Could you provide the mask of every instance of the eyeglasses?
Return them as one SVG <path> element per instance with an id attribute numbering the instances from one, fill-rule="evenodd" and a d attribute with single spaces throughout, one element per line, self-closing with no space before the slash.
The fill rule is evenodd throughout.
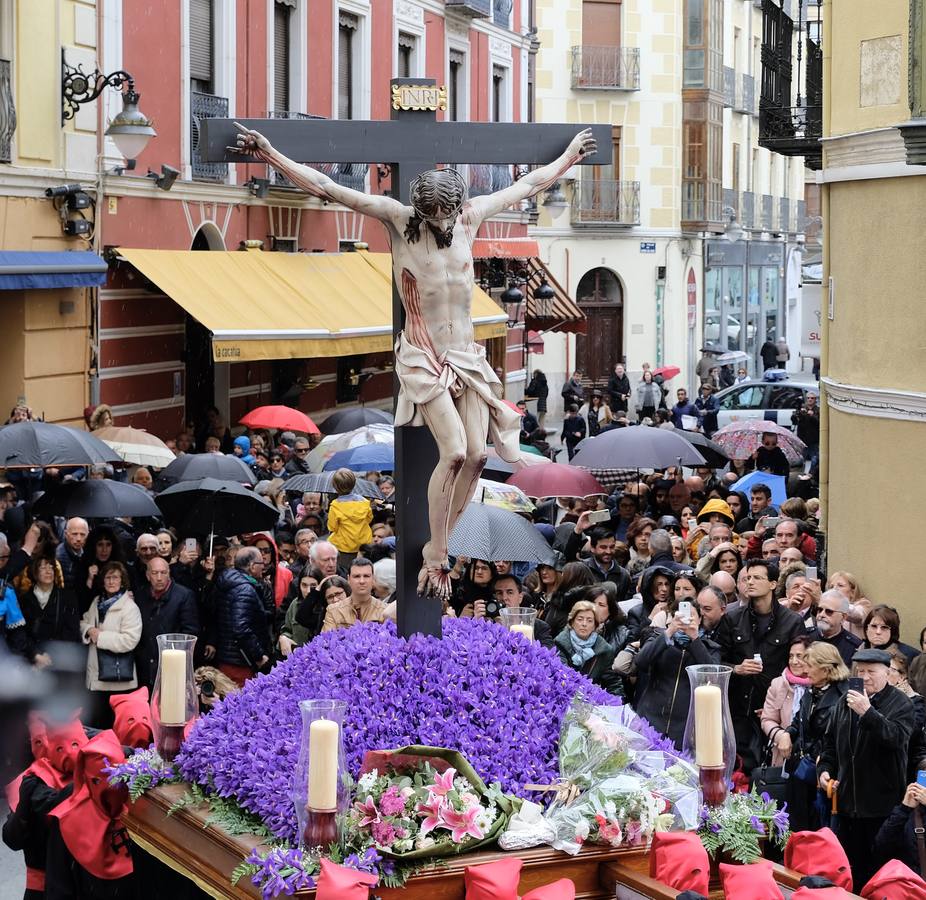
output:
<path id="1" fill-rule="evenodd" d="M 841 610 L 830 609 L 821 607 L 818 607 L 818 613 L 830 616 L 838 614 L 842 614 Z"/>
<path id="2" fill-rule="evenodd" d="M 300 455 L 305 454 L 309 452 L 309 448 L 307 447 L 302 447 L 298 448 L 295 448 L 294 452 Z"/>

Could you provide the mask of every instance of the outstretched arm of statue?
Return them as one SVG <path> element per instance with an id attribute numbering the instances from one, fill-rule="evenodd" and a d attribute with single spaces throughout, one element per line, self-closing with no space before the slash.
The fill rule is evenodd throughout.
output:
<path id="1" fill-rule="evenodd" d="M 307 165 L 297 163 L 277 151 L 262 134 L 235 122 L 235 126 L 239 129 L 236 146 L 228 148 L 237 152 L 250 155 L 268 164 L 283 174 L 295 185 L 313 196 L 337 203 L 363 214 L 387 221 L 397 216 L 408 216 L 408 210 L 393 198 L 361 192 L 340 185 L 324 173 Z"/>
<path id="2" fill-rule="evenodd" d="M 503 210 L 546 190 L 570 168 L 591 154 L 597 152 L 597 144 L 589 128 L 576 135 L 562 155 L 549 164 L 530 172 L 508 187 L 494 193 L 474 198 L 468 201 L 465 213 L 468 213 L 471 225 L 478 227 L 481 222 Z"/>

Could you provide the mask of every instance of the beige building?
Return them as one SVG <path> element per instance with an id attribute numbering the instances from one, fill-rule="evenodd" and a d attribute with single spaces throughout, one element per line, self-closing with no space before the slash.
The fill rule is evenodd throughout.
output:
<path id="1" fill-rule="evenodd" d="M 542 207 L 535 233 L 545 263 L 588 315 L 587 335 L 561 340 L 558 358 L 552 336 L 545 336 L 544 357 L 535 362 L 554 376 L 577 365 L 593 381 L 602 382 L 615 362 L 624 360 L 633 373 L 645 363 L 680 366 L 682 374 L 672 386 L 691 385 L 699 349 L 706 341 L 747 352 L 755 359 L 765 334 L 784 335 L 789 306 L 798 304 L 800 261 L 796 236 L 802 220 L 803 164 L 758 146 L 759 72 L 762 12 L 751 3 L 726 0 L 537 0 L 536 120 L 612 124 L 613 164 L 571 171 Z"/>
<path id="2" fill-rule="evenodd" d="M 825 391 L 822 474 L 829 571 L 847 569 L 859 577 L 864 594 L 873 602 L 895 605 L 901 614 L 903 638 L 914 645 L 925 622 L 918 565 L 922 542 L 921 514 L 926 496 L 920 465 L 926 430 L 926 323 L 921 294 L 926 280 L 926 240 L 923 225 L 926 202 L 926 157 L 924 153 L 923 0 L 880 0 L 876 16 L 863 0 L 824 3 L 824 165 L 820 174 L 825 232 L 822 383 Z M 908 78 L 910 60 L 915 66 L 913 79 Z"/>

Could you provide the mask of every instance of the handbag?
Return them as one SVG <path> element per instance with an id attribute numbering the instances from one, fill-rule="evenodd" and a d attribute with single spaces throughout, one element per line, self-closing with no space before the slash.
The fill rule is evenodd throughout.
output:
<path id="1" fill-rule="evenodd" d="M 924 823 L 922 809 L 918 803 L 914 810 L 914 831 L 917 848 L 917 853 L 920 870 L 921 875 L 926 872 L 926 829 L 924 829 Z"/>
<path id="2" fill-rule="evenodd" d="M 815 760 L 803 751 L 805 746 L 804 735 L 804 717 L 799 714 L 798 716 L 799 724 L 799 733 L 800 747 L 802 751 L 800 758 L 792 773 L 793 777 L 802 782 L 811 785 L 817 784 L 816 764 Z"/>
<path id="3" fill-rule="evenodd" d="M 125 682 L 132 681 L 135 675 L 134 668 L 134 651 L 127 651 L 122 653 L 101 649 L 98 645 L 96 649 L 97 657 L 97 680 L 101 682 Z M 100 627 L 99 621 L 96 628 Z"/>
<path id="4" fill-rule="evenodd" d="M 766 793 L 774 800 L 779 803 L 785 802 L 788 798 L 789 775 L 784 766 L 770 766 L 773 747 L 773 743 L 770 739 L 763 756 L 762 764 L 751 772 L 751 781 L 757 793 Z"/>

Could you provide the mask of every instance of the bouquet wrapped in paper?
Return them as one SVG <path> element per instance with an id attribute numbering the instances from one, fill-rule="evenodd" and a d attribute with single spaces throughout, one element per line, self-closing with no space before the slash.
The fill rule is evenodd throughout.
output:
<path id="1" fill-rule="evenodd" d="M 528 789 L 556 792 L 544 817 L 544 829 L 536 828 L 537 843 L 546 843 L 571 854 L 578 853 L 584 842 L 601 843 L 616 847 L 646 845 L 656 831 L 697 827 L 700 803 L 697 772 L 692 765 L 673 753 L 649 749 L 653 742 L 644 734 L 644 721 L 628 706 L 612 707 L 594 706 L 576 699 L 563 720 L 559 750 L 560 780 L 556 785 L 526 785 Z M 513 832 L 507 832 L 499 841 L 504 848 L 511 841 Z M 520 829 L 517 846 L 525 846 L 524 829 Z"/>
<path id="2" fill-rule="evenodd" d="M 347 833 L 374 846 L 383 855 L 409 861 L 459 854 L 493 842 L 504 828 L 512 808 L 511 801 L 497 785 L 487 786 L 460 752 L 434 747 L 410 746 L 394 751 L 376 751 L 366 754 L 352 805 L 347 816 Z"/>

